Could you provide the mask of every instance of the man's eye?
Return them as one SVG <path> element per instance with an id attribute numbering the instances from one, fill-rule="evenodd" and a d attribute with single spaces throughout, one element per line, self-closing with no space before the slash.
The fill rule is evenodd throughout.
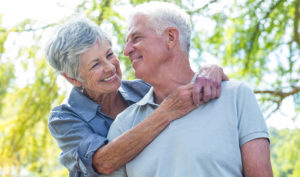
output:
<path id="1" fill-rule="evenodd" d="M 109 59 L 114 55 L 113 53 L 109 53 L 107 56 L 108 60 Z"/>
<path id="2" fill-rule="evenodd" d="M 140 38 L 140 36 L 136 36 L 136 38 L 135 36 L 133 40 L 135 41 L 135 42 L 139 40 Z"/>

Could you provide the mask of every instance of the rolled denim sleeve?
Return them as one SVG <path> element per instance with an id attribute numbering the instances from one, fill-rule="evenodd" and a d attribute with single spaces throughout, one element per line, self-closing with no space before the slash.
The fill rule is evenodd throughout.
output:
<path id="1" fill-rule="evenodd" d="M 98 134 L 92 130 L 88 123 L 80 119 L 73 115 L 61 115 L 52 113 L 49 120 L 48 125 L 50 131 L 53 136 L 57 141 L 58 144 L 62 151 L 59 158 L 60 162 L 72 173 L 80 173 L 86 176 L 94 177 L 101 175 L 95 171 L 92 165 L 92 159 L 95 151 L 108 142 L 107 138 Z"/>

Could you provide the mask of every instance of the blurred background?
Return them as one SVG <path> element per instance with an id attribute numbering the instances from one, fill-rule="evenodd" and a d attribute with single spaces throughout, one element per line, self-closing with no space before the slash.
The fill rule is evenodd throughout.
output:
<path id="1" fill-rule="evenodd" d="M 0 0 L 0 165 L 0 176 L 7 177 L 29 177 L 68 176 L 67 170 L 58 162 L 60 150 L 48 131 L 47 122 L 50 109 L 61 103 L 68 93 L 72 85 L 68 83 L 49 66 L 45 59 L 44 52 L 44 47 L 48 39 L 53 35 L 56 27 L 71 18 L 86 16 L 98 24 L 113 38 L 113 49 L 118 55 L 122 65 L 123 79 L 135 79 L 129 60 L 123 55 L 123 51 L 128 24 L 128 16 L 132 7 L 145 1 L 142 0 L 32 0 Z M 271 136 L 271 154 L 274 177 L 300 177 L 300 52 L 300 0 L 176 0 L 167 0 L 183 8 L 190 14 L 193 27 L 192 36 L 192 48 L 190 52 L 192 66 L 194 70 L 198 70 L 201 66 L 208 64 L 220 64 L 231 79 L 246 82 L 254 91 L 266 120 Z"/>

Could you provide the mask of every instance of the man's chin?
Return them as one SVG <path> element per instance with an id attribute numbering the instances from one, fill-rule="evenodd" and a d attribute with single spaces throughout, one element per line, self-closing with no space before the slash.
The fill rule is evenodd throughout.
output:
<path id="1" fill-rule="evenodd" d="M 135 74 L 136 78 L 142 79 L 143 77 L 143 76 L 142 72 L 139 72 L 139 70 L 133 69 L 135 70 Z"/>

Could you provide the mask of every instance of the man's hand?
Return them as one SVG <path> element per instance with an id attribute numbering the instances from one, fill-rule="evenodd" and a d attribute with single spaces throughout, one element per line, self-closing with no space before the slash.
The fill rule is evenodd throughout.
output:
<path id="1" fill-rule="evenodd" d="M 214 99 L 220 96 L 221 88 L 221 82 L 229 80 L 227 76 L 228 75 L 225 75 L 222 68 L 217 65 L 208 65 L 210 66 L 205 66 L 200 69 L 197 76 L 195 81 L 195 85 L 193 89 L 193 101 L 195 105 L 199 105 L 207 102 L 212 99 Z"/>

